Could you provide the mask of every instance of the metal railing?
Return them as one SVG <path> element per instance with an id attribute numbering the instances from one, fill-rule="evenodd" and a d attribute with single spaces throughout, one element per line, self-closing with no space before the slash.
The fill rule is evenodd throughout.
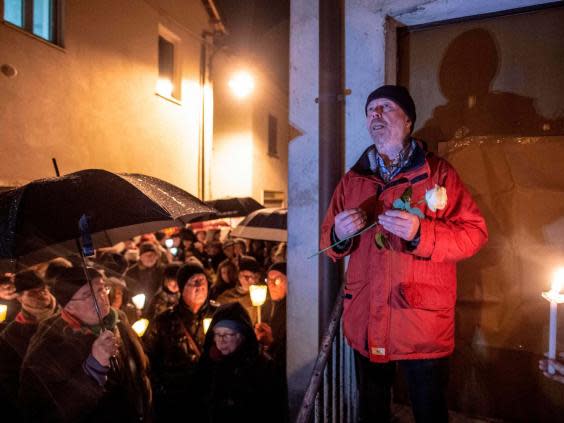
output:
<path id="1" fill-rule="evenodd" d="M 296 422 L 301 423 L 321 422 L 326 423 L 340 423 L 357 422 L 357 395 L 353 353 L 343 337 L 341 320 L 343 309 L 343 297 L 342 289 L 337 298 L 332 311 L 329 326 L 322 340 L 320 349 Z"/>

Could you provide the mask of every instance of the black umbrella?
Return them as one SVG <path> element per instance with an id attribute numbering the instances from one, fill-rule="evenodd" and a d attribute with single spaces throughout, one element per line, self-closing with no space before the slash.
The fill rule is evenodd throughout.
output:
<path id="1" fill-rule="evenodd" d="M 232 236 L 251 239 L 264 240 L 283 242 L 287 242 L 287 208 L 266 208 L 257 210 L 247 216 L 231 233 Z"/>
<path id="2" fill-rule="evenodd" d="M 182 226 L 194 218 L 215 211 L 200 200 L 178 187 L 153 177 L 139 174 L 116 174 L 103 170 L 91 169 L 77 172 L 60 177 L 37 180 L 18 188 L 0 193 L 0 266 L 13 268 L 14 264 L 31 265 L 59 256 L 77 252 L 76 242 L 81 236 L 79 221 L 83 215 L 82 225 L 84 230 L 87 224 L 94 248 L 108 246 L 140 234 L 153 232 L 165 227 Z"/>
<path id="3" fill-rule="evenodd" d="M 230 197 L 219 199 L 206 201 L 207 205 L 218 211 L 216 212 L 196 219 L 193 221 L 203 221 L 207 220 L 229 218 L 244 217 L 256 210 L 265 208 L 265 207 L 251 197 Z"/>

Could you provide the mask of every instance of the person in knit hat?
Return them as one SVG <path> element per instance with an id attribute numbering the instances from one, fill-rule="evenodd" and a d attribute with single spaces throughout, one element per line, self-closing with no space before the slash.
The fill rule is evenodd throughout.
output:
<path id="1" fill-rule="evenodd" d="M 93 268 L 71 267 L 61 270 L 57 275 L 52 291 L 62 308 L 61 312 L 43 321 L 32 338 L 21 367 L 19 400 L 22 406 L 25 421 L 54 421 L 111 422 L 140 421 L 149 418 L 151 410 L 151 391 L 148 376 L 148 363 L 137 336 L 130 327 L 123 313 L 111 308 L 102 274 Z"/>
<path id="2" fill-rule="evenodd" d="M 359 396 L 359 421 L 389 421 L 391 414 L 391 391 L 397 366 L 401 367 L 406 378 L 415 421 L 448 422 L 447 391 L 450 355 L 454 352 L 456 281 L 456 263 L 474 255 L 487 243 L 488 233 L 486 222 L 471 194 L 451 164 L 426 150 L 425 143 L 412 137 L 417 116 L 414 102 L 407 88 L 396 85 L 382 85 L 369 94 L 364 105 L 365 123 L 371 143 L 352 167 L 337 184 L 321 227 L 320 247 L 332 261 L 350 259 L 347 269 L 342 327 L 348 343 L 353 349 Z"/>
<path id="3" fill-rule="evenodd" d="M 254 334 L 250 317 L 244 308 L 238 302 L 219 306 L 207 332 L 202 355 L 196 374 L 197 389 L 193 392 L 200 406 L 195 409 L 194 421 L 203 422 L 268 422 L 280 423 L 285 421 L 285 403 L 284 384 L 271 359 L 260 353 L 260 349 Z"/>
<path id="4" fill-rule="evenodd" d="M 255 333 L 260 344 L 264 346 L 264 351 L 269 354 L 280 368 L 281 373 L 285 374 L 286 362 L 286 300 L 288 288 L 288 283 L 286 273 L 286 262 L 279 262 L 271 265 L 268 270 L 266 280 L 271 301 L 270 307 L 265 309 L 262 315 L 262 323 L 255 325 Z"/>
<path id="5" fill-rule="evenodd" d="M 21 364 L 28 348 L 29 342 L 36 331 L 40 322 L 55 314 L 58 310 L 56 301 L 43 280 L 33 270 L 28 270 L 17 273 L 14 278 L 16 300 L 21 304 L 21 308 L 16 317 L 0 334 L 0 397 L 3 401 L 2 414 L 6 421 L 19 421 L 22 417 L 17 404 L 17 394 L 19 390 L 19 377 Z"/>
<path id="6" fill-rule="evenodd" d="M 249 314 L 253 325 L 258 322 L 257 308 L 252 305 L 250 294 L 250 286 L 258 283 L 261 279 L 262 270 L 259 264 L 255 258 L 250 256 L 241 256 L 238 261 L 238 282 L 236 286 L 223 292 L 216 300 L 220 305 L 226 304 L 234 302 L 239 302 Z M 268 297 L 262 308 L 267 310 L 270 301 Z"/>
<path id="7" fill-rule="evenodd" d="M 211 318 L 217 308 L 208 300 L 209 283 L 203 266 L 196 262 L 190 262 L 182 265 L 176 273 L 176 280 L 180 297 L 178 304 L 173 308 L 157 316 L 151 322 L 143 339 L 145 349 L 150 361 L 152 371 L 151 375 L 155 394 L 155 411 L 158 421 L 168 421 L 183 413 L 190 402 L 193 377 L 196 365 L 201 355 L 205 334 L 204 319 Z"/>

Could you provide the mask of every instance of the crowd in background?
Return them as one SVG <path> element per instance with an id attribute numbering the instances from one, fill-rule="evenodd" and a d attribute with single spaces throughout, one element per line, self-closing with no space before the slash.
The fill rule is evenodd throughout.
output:
<path id="1" fill-rule="evenodd" d="M 7 305 L 7 315 L 0 327 L 0 394 L 13 421 L 162 421 L 184 415 L 194 422 L 251 421 L 287 421 L 286 350 L 286 243 L 229 238 L 217 230 L 193 232 L 189 227 L 144 235 L 108 248 L 97 250 L 86 268 L 78 257 L 58 258 L 15 274 L 4 274 L 0 280 L 0 304 Z M 257 284 L 267 285 L 267 297 L 260 309 L 252 305 L 250 287 Z M 146 330 L 132 331 L 133 322 L 148 321 Z"/>

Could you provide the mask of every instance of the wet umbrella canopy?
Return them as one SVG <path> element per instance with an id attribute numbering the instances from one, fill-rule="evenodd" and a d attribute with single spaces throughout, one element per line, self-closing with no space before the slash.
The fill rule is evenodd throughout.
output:
<path id="1" fill-rule="evenodd" d="M 153 232 L 164 227 L 181 225 L 214 210 L 187 192 L 171 184 L 153 177 L 139 174 L 116 174 L 103 170 L 91 169 L 77 172 L 60 177 L 38 180 L 18 188 L 0 193 L 0 266 L 13 268 L 16 261 L 25 266 L 48 260 L 54 257 L 77 252 L 76 241 L 81 235 L 78 222 L 83 215 L 88 216 L 88 224 L 95 248 L 110 246 L 118 242 L 143 233 Z"/>
<path id="2" fill-rule="evenodd" d="M 233 236 L 252 239 L 285 242 L 287 241 L 287 208 L 264 208 L 256 211 L 248 215 L 232 232 Z"/>
<path id="3" fill-rule="evenodd" d="M 225 198 L 206 201 L 206 204 L 216 210 L 215 213 L 197 218 L 195 221 L 203 221 L 216 219 L 229 218 L 243 217 L 257 210 L 265 208 L 265 207 L 251 197 L 228 197 L 230 198 Z"/>

